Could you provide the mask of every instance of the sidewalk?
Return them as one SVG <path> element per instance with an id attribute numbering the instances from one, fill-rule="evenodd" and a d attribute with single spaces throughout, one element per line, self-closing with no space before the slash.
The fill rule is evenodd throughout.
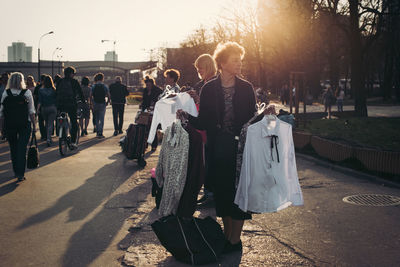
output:
<path id="1" fill-rule="evenodd" d="M 135 198 L 139 203 L 133 204 L 139 207 L 136 211 L 128 220 L 131 224 L 128 235 L 120 242 L 119 247 L 126 251 L 122 261 L 127 266 L 169 266 L 173 267 L 188 266 L 175 260 L 172 256 L 160 243 L 151 228 L 151 224 L 160 217 L 155 206 L 154 198 L 151 197 L 151 192 L 150 169 L 156 166 L 160 148 L 154 153 L 146 152 L 147 167 L 136 174 L 135 180 L 135 186 L 140 186 L 143 193 L 144 199 Z M 236 253 L 226 254 L 222 256 L 219 265 L 216 263 L 203 266 L 243 266 L 249 267 L 260 266 L 314 266 L 313 261 L 291 247 L 281 241 L 273 235 L 267 232 L 258 224 L 256 220 L 245 221 L 244 231 L 242 235 L 243 249 L 243 253 Z M 215 212 L 214 208 L 210 206 L 206 207 L 199 206 L 194 216 L 203 218 L 209 216 L 215 218 Z M 218 218 L 218 222 L 222 225 L 222 220 Z"/>

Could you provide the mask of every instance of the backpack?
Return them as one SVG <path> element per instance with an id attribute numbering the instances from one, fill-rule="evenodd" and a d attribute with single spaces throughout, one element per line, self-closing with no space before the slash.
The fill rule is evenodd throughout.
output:
<path id="1" fill-rule="evenodd" d="M 95 103 L 99 103 L 100 104 L 105 103 L 105 99 L 106 93 L 103 85 L 101 84 L 97 84 L 94 86 L 93 93 L 93 98 Z"/>
<path id="2" fill-rule="evenodd" d="M 64 78 L 58 83 L 56 90 L 57 97 L 56 98 L 57 107 L 70 106 L 75 105 L 76 103 L 75 95 L 74 90 L 72 86 L 72 81 Z"/>
<path id="3" fill-rule="evenodd" d="M 24 95 L 27 90 L 23 90 L 16 96 L 11 93 L 11 88 L 6 90 L 7 95 L 2 104 L 4 107 L 3 111 L 4 113 L 4 124 L 6 131 L 15 130 L 21 129 L 26 127 L 28 123 L 28 102 Z"/>

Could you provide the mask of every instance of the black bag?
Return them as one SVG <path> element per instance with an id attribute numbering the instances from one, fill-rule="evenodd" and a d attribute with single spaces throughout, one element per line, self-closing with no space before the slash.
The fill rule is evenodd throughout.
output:
<path id="1" fill-rule="evenodd" d="M 57 107 L 70 107 L 76 105 L 76 95 L 72 86 L 72 80 L 70 79 L 65 79 L 65 78 L 60 80 L 60 81 L 57 85 L 56 92 L 57 98 L 56 96 Z"/>
<path id="2" fill-rule="evenodd" d="M 94 86 L 93 93 L 93 99 L 95 103 L 97 103 L 101 104 L 105 103 L 105 99 L 106 95 L 105 89 L 103 84 L 97 84 Z"/>
<path id="3" fill-rule="evenodd" d="M 124 143 L 123 151 L 128 159 L 138 159 L 142 158 L 146 147 L 146 143 L 145 136 L 146 138 L 145 129 L 146 126 L 137 124 L 130 124 L 127 131 L 127 135 L 125 140 Z"/>
<path id="4" fill-rule="evenodd" d="M 6 131 L 11 131 L 27 127 L 28 123 L 28 102 L 24 95 L 27 90 L 21 90 L 20 94 L 15 96 L 12 94 L 10 88 L 6 90 L 7 95 L 3 102 L 4 110 L 4 126 Z"/>
<path id="5" fill-rule="evenodd" d="M 151 226 L 163 246 L 179 261 L 194 265 L 200 265 L 219 261 L 219 257 L 222 253 L 225 245 L 226 240 L 220 225 L 210 217 L 203 219 L 196 218 L 186 219 L 182 219 L 176 216 L 167 216 L 155 221 Z"/>
<path id="6" fill-rule="evenodd" d="M 27 157 L 27 168 L 29 169 L 33 169 L 38 167 L 39 165 L 39 154 L 36 137 L 35 133 L 33 131 L 31 138 L 30 146 L 28 150 Z"/>
<path id="7" fill-rule="evenodd" d="M 154 197 L 155 198 L 156 208 L 159 209 L 160 203 L 161 201 L 163 188 L 162 187 L 160 188 L 157 183 L 155 178 L 151 177 L 152 185 L 152 197 Z"/>

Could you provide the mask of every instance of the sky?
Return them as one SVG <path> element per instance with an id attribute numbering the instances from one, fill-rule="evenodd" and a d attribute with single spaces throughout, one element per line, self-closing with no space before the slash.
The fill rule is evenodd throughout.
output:
<path id="1" fill-rule="evenodd" d="M 54 34 L 44 36 L 40 41 L 41 60 L 57 60 L 60 56 L 62 61 L 75 61 L 104 60 L 104 53 L 113 50 L 113 42 L 101 42 L 101 39 L 116 40 L 116 52 L 119 61 L 140 61 L 149 59 L 150 50 L 159 47 L 176 47 L 191 33 L 202 25 L 206 27 L 212 26 L 229 7 L 244 0 L 101 0 L 1 0 L 2 4 L 0 20 L 3 32 L 0 41 L 0 61 L 7 61 L 7 47 L 13 42 L 20 41 L 33 48 L 32 61 L 37 62 L 37 51 L 40 37 L 47 32 L 54 31 Z M 56 47 L 61 47 L 60 51 L 56 51 Z M 257 0 L 246 0 L 255 3 Z"/>

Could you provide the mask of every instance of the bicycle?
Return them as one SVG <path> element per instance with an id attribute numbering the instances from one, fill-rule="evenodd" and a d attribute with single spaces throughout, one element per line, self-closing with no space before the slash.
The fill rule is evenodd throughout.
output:
<path id="1" fill-rule="evenodd" d="M 71 125 L 70 124 L 70 120 L 67 112 L 62 111 L 58 115 L 57 119 L 58 123 L 59 151 L 61 156 L 65 156 L 66 155 L 68 150 L 73 150 L 77 149 L 78 144 L 80 135 L 79 136 L 80 128 L 78 123 L 77 128 L 76 138 L 75 142 L 72 142 L 70 134 Z M 81 110 L 78 109 L 77 116 L 78 120 L 81 116 Z"/>

